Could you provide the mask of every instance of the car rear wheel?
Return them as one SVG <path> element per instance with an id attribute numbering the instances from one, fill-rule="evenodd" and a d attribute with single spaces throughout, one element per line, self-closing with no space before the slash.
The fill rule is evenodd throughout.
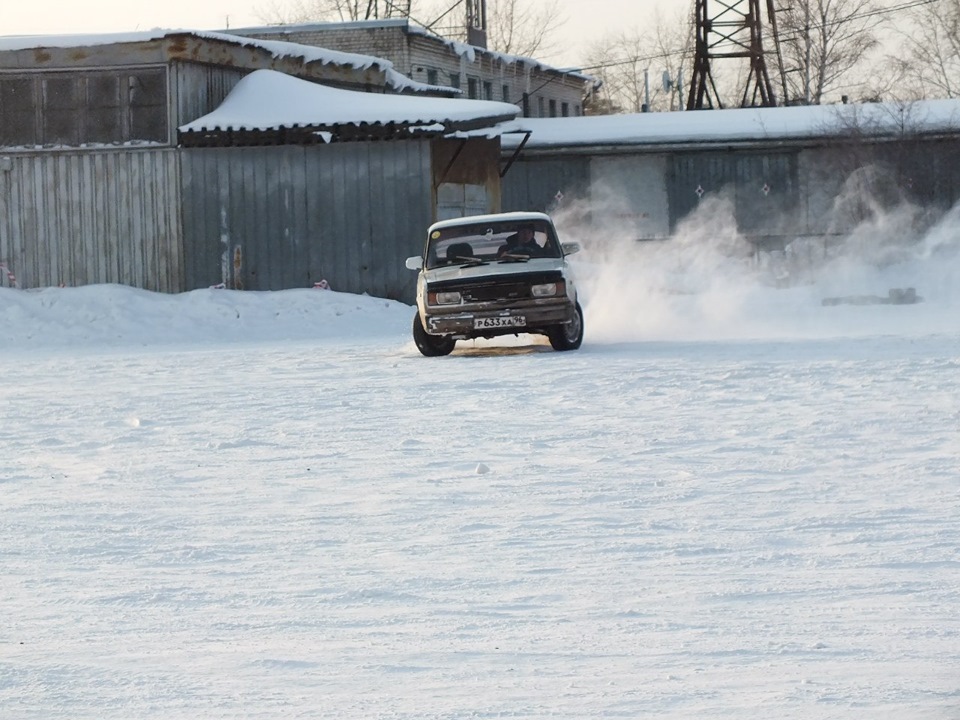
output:
<path id="1" fill-rule="evenodd" d="M 413 338 L 418 349 L 424 356 L 431 357 L 444 356 L 450 354 L 455 347 L 456 341 L 452 338 L 448 336 L 441 336 L 431 335 L 426 332 L 422 324 L 418 311 L 414 316 L 413 321 Z"/>
<path id="2" fill-rule="evenodd" d="M 549 342 L 555 351 L 566 351 L 578 349 L 582 343 L 584 327 L 582 310 L 578 302 L 576 303 L 573 317 L 569 323 L 552 327 L 548 333 Z"/>

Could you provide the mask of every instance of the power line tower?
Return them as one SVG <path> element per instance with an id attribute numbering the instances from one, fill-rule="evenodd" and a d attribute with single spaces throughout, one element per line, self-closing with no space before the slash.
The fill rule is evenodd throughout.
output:
<path id="1" fill-rule="evenodd" d="M 483 48 L 487 48 L 487 15 L 486 0 L 466 0 L 466 18 L 467 40 L 468 44 Z"/>
<path id="2" fill-rule="evenodd" d="M 767 55 L 764 45 L 765 25 L 767 30 L 780 77 L 783 78 L 782 63 L 776 29 L 776 19 L 773 0 L 766 0 L 766 24 L 761 13 L 761 0 L 695 0 L 696 37 L 692 79 L 689 90 L 687 110 L 723 108 L 712 72 L 712 61 L 722 59 L 746 59 L 749 63 L 749 71 L 740 106 L 745 107 L 757 106 L 770 107 L 778 104 L 768 72 Z"/>
<path id="3" fill-rule="evenodd" d="M 368 20 L 373 19 L 397 17 L 409 17 L 411 10 L 411 0 L 367 0 L 367 6 L 364 19 Z"/>

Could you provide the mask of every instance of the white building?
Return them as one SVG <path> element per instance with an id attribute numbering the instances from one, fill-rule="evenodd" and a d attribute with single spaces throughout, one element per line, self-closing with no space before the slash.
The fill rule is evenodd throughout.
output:
<path id="1" fill-rule="evenodd" d="M 523 117 L 562 117 L 583 115 L 583 102 L 595 86 L 597 80 L 584 74 L 555 68 L 530 58 L 502 54 L 479 47 L 441 38 L 403 18 L 342 23 L 324 23 L 232 29 L 233 34 L 263 39 L 284 40 L 346 52 L 373 55 L 389 60 L 397 71 L 414 80 L 428 85 L 455 88 L 466 98 L 507 102 L 520 106 Z"/>

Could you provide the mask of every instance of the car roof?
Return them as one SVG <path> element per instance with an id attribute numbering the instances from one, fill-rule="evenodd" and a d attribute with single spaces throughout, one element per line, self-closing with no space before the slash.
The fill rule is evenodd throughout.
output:
<path id="1" fill-rule="evenodd" d="M 441 229 L 466 225 L 473 225 L 487 223 L 495 223 L 533 221 L 545 221 L 552 224 L 550 216 L 541 212 L 508 212 L 504 213 L 468 216 L 440 221 L 430 226 L 428 232 Z"/>

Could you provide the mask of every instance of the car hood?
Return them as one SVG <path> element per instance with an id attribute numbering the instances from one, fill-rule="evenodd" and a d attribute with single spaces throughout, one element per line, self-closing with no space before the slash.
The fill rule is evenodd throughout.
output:
<path id="1" fill-rule="evenodd" d="M 482 279 L 490 277 L 499 277 L 508 278 L 512 275 L 518 275 L 555 270 L 563 270 L 565 266 L 565 260 L 561 258 L 533 258 L 525 262 L 492 262 L 486 265 L 476 265 L 464 267 L 458 266 L 447 266 L 423 271 L 424 279 L 428 282 L 435 282 L 451 280 L 461 280 Z"/>

